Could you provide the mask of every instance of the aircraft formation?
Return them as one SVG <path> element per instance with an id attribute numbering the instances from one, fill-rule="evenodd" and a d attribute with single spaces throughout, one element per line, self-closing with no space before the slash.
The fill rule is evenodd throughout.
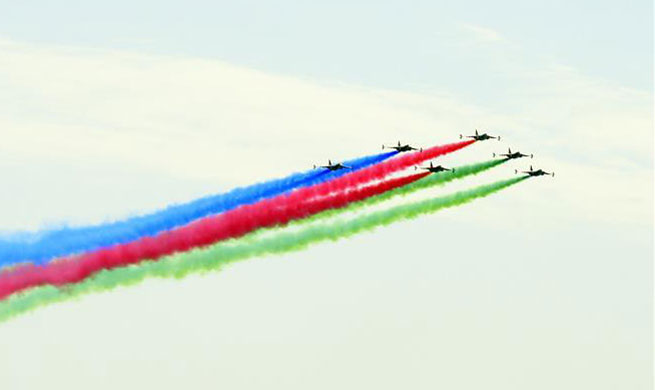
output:
<path id="1" fill-rule="evenodd" d="M 512 152 L 510 147 L 506 153 L 493 153 L 493 157 L 500 157 L 506 160 L 512 160 L 526 157 L 533 158 L 533 154 L 525 154 L 519 151 Z M 393 149 L 400 153 L 415 151 L 422 152 L 424 148 L 419 148 L 406 144 L 402 144 L 399 140 L 396 145 L 391 146 L 382 145 L 382 149 Z M 474 135 L 464 135 L 460 134 L 459 139 L 468 138 L 478 141 L 483 141 L 493 139 L 500 141 L 501 136 L 493 136 L 487 133 L 480 134 L 476 128 Z M 545 176 L 549 176 L 554 177 L 554 172 L 547 172 L 541 169 L 534 170 L 531 164 L 528 171 L 523 171 L 515 170 L 515 174 L 522 173 L 530 177 Z M 415 170 L 421 169 L 433 173 L 448 171 L 454 172 L 455 168 L 447 168 L 441 165 L 434 166 L 431 161 L 428 167 L 424 167 L 414 166 Z M 332 171 L 343 169 L 352 169 L 341 163 L 334 164 L 328 159 L 328 165 L 324 165 L 320 166 L 314 165 L 314 169 L 319 168 L 323 168 Z"/>
<path id="2" fill-rule="evenodd" d="M 0 240 L 0 322 L 21 313 L 86 293 L 110 289 L 120 285 L 131 285 L 148 277 L 179 277 L 191 272 L 205 272 L 210 269 L 221 269 L 225 263 L 253 257 L 299 250 L 318 242 L 341 239 L 399 221 L 430 214 L 442 209 L 461 205 L 491 194 L 532 177 L 555 175 L 542 169 L 514 170 L 518 176 L 464 189 L 448 195 L 407 202 L 384 209 L 355 213 L 394 197 L 402 198 L 416 191 L 479 173 L 508 161 L 534 155 L 515 151 L 493 153 L 493 158 L 454 168 L 436 164 L 433 160 L 478 142 L 501 137 L 476 131 L 467 140 L 423 148 L 399 142 L 393 146 L 381 146 L 394 151 L 371 154 L 340 162 L 327 161 L 327 165 L 315 165 L 313 170 L 293 173 L 285 177 L 262 181 L 121 220 L 106 223 L 36 232 L 31 240 Z M 411 168 L 422 171 L 411 174 L 395 175 Z M 271 233 L 261 237 L 253 233 L 265 228 Z M 298 228 L 287 230 L 286 225 L 296 224 Z M 350 218 L 331 218 L 342 213 Z"/>

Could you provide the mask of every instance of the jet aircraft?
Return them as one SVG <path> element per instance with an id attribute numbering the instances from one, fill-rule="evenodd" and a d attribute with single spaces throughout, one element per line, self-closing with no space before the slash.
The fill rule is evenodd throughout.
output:
<path id="1" fill-rule="evenodd" d="M 453 172 L 456 170 L 453 168 L 446 168 L 441 165 L 439 165 L 435 167 L 431 161 L 429 167 L 416 167 L 415 165 L 415 170 L 420 168 L 421 169 L 426 170 L 432 173 L 436 173 L 440 172 L 449 171 Z"/>
<path id="2" fill-rule="evenodd" d="M 511 152 L 511 148 L 508 148 L 508 153 L 504 154 L 500 154 L 497 156 L 501 156 L 504 157 L 508 160 L 520 158 L 524 157 L 528 157 L 533 158 L 533 156 L 531 153 L 530 155 L 524 154 L 520 152 Z M 495 153 L 493 153 L 493 157 L 497 157 Z"/>
<path id="3" fill-rule="evenodd" d="M 422 148 L 416 148 L 411 146 L 407 144 L 402 146 L 399 140 L 397 146 L 388 146 L 382 145 L 382 149 L 388 148 L 386 149 L 394 149 L 399 152 L 404 152 L 413 151 L 417 150 L 422 151 Z"/>
<path id="4" fill-rule="evenodd" d="M 550 173 L 544 171 L 541 169 L 535 170 L 534 171 L 532 166 L 530 166 L 530 170 L 528 171 L 523 171 L 520 173 L 524 173 L 531 177 L 541 176 L 548 175 L 554 177 L 554 172 Z M 518 173 L 517 169 L 516 171 L 515 169 L 515 173 Z"/>
<path id="5" fill-rule="evenodd" d="M 329 170 L 330 171 L 334 171 L 342 169 L 352 169 L 352 167 L 341 164 L 343 163 L 332 164 L 331 160 L 328 160 L 328 165 L 322 166 L 318 166 L 314 165 L 314 169 L 319 168 L 324 168 Z"/>
<path id="6" fill-rule="evenodd" d="M 475 135 L 467 136 L 466 137 L 467 138 L 471 138 L 477 141 L 482 141 L 490 139 L 496 139 L 500 142 L 500 136 L 491 136 L 487 133 L 479 134 L 478 130 L 476 129 L 475 131 Z M 465 137 L 461 133 L 460 135 L 460 139 L 464 138 Z"/>

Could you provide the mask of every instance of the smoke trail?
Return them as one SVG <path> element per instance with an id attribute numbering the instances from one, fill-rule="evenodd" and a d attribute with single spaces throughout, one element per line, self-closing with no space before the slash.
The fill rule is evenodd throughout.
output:
<path id="1" fill-rule="evenodd" d="M 398 206 L 385 210 L 357 217 L 347 221 L 339 221 L 311 226 L 297 232 L 282 230 L 270 237 L 254 241 L 241 239 L 230 242 L 223 242 L 210 247 L 168 257 L 158 261 L 144 261 L 137 265 L 98 273 L 78 284 L 70 285 L 64 290 L 53 286 L 42 286 L 10 297 L 0 303 L 0 322 L 45 305 L 78 297 L 90 293 L 110 290 L 119 286 L 133 285 L 149 277 L 172 278 L 181 278 L 189 274 L 218 270 L 230 263 L 265 254 L 280 254 L 298 250 L 323 241 L 342 239 L 364 231 L 369 231 L 398 221 L 436 212 L 444 208 L 458 206 L 489 195 L 527 179 L 527 177 L 518 177 L 481 186 L 449 195 Z"/>
<path id="2" fill-rule="evenodd" d="M 155 259 L 174 252 L 185 251 L 197 246 L 205 246 L 224 239 L 239 237 L 258 228 L 284 224 L 291 220 L 305 217 L 327 209 L 341 207 L 411 183 L 424 177 L 430 173 L 422 173 L 388 180 L 364 187 L 354 187 L 347 190 L 326 196 L 307 199 L 294 199 L 298 196 L 294 194 L 263 201 L 254 205 L 243 206 L 210 219 L 197 222 L 174 231 L 165 232 L 156 237 L 150 237 L 83 255 L 76 258 L 53 262 L 43 267 L 31 265 L 22 266 L 0 274 L 0 298 L 33 286 L 44 284 L 62 285 L 77 282 L 102 269 L 110 269 L 135 263 L 143 259 Z"/>
<path id="3" fill-rule="evenodd" d="M 151 236 L 170 229 L 187 224 L 194 220 L 233 209 L 241 205 L 248 204 L 298 188 L 324 182 L 342 176 L 352 170 L 329 171 L 322 169 L 289 175 L 285 177 L 231 190 L 226 193 L 204 197 L 184 204 L 173 205 L 153 213 L 134 217 L 125 220 L 90 226 L 65 228 L 28 234 L 13 234 L 14 239 L 0 239 L 0 267 L 26 261 L 42 264 L 54 258 L 132 241 L 145 236 Z M 383 161 L 398 153 L 394 151 L 355 159 L 343 162 L 355 171 Z"/>
<path id="4" fill-rule="evenodd" d="M 197 246 L 205 246 L 224 239 L 238 237 L 258 228 L 286 223 L 293 219 L 305 217 L 311 214 L 301 206 L 311 199 L 323 196 L 322 206 L 311 209 L 317 212 L 329 208 L 341 207 L 350 202 L 364 199 L 356 194 L 344 203 L 339 195 L 326 196 L 345 191 L 384 177 L 389 174 L 432 158 L 458 150 L 475 142 L 471 140 L 429 148 L 423 151 L 408 154 L 393 160 L 383 162 L 323 183 L 299 189 L 287 195 L 281 195 L 249 205 L 245 205 L 218 215 L 201 219 L 190 224 L 170 231 L 165 231 L 153 237 L 144 237 L 138 240 L 55 262 L 43 267 L 31 265 L 18 266 L 0 274 L 0 299 L 20 290 L 37 285 L 48 283 L 58 285 L 76 282 L 97 271 L 132 264 L 142 259 L 154 259 L 179 251 L 186 251 Z M 371 193 L 363 197 L 375 195 Z"/>
<path id="5" fill-rule="evenodd" d="M 382 202 L 397 196 L 406 196 L 419 190 L 442 184 L 471 175 L 477 174 L 502 164 L 508 161 L 507 159 L 496 159 L 457 167 L 452 171 L 446 171 L 433 174 L 425 178 L 410 184 L 351 204 L 346 207 L 339 209 L 329 209 L 322 212 L 306 218 L 294 221 L 288 226 L 300 226 L 329 218 L 339 214 L 356 211 Z M 259 233 L 266 233 L 266 231 L 259 231 L 258 233 L 249 235 L 249 237 L 255 238 Z"/>

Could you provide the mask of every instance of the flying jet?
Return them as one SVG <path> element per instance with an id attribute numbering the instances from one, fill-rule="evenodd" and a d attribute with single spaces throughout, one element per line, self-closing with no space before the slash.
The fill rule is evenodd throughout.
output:
<path id="1" fill-rule="evenodd" d="M 528 157 L 533 158 L 533 156 L 531 153 L 530 155 L 524 154 L 520 152 L 511 152 L 511 148 L 508 148 L 508 153 L 504 154 L 500 154 L 497 156 L 501 156 L 504 157 L 508 160 L 520 158 L 524 157 Z M 493 157 L 497 157 L 495 153 L 493 153 Z"/>
<path id="2" fill-rule="evenodd" d="M 319 168 L 324 168 L 329 170 L 330 171 L 334 171 L 342 169 L 352 169 L 352 167 L 341 164 L 343 163 L 332 164 L 331 160 L 328 160 L 328 165 L 324 166 L 318 166 L 314 165 L 314 169 Z"/>
<path id="3" fill-rule="evenodd" d="M 431 161 L 429 167 L 416 167 L 415 165 L 415 170 L 420 168 L 421 169 L 426 170 L 432 173 L 436 173 L 445 171 L 449 171 L 453 172 L 456 170 L 453 168 L 446 168 L 440 165 L 439 165 L 435 167 Z"/>
<path id="4" fill-rule="evenodd" d="M 477 141 L 482 141 L 490 139 L 496 139 L 500 142 L 500 136 L 491 136 L 487 133 L 479 134 L 477 128 L 475 131 L 475 135 L 467 136 L 465 137 L 470 138 L 471 138 Z M 461 133 L 460 135 L 460 139 L 464 138 L 464 137 Z"/>
<path id="5" fill-rule="evenodd" d="M 520 173 L 524 173 L 531 177 L 541 176 L 548 175 L 554 177 L 554 171 L 553 173 L 549 173 L 542 170 L 542 169 L 535 170 L 534 171 L 532 166 L 530 166 L 530 170 L 528 171 L 523 171 Z M 518 173 L 517 169 L 516 171 L 515 169 L 515 173 Z"/>
<path id="6" fill-rule="evenodd" d="M 388 146 L 382 145 L 382 149 L 394 149 L 399 152 L 405 152 L 417 150 L 422 151 L 422 148 L 415 148 L 407 144 L 402 146 L 399 140 L 397 146 Z"/>

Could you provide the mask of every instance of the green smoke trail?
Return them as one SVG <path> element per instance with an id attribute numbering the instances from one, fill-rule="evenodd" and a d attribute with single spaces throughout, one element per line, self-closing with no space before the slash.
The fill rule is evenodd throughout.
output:
<path id="1" fill-rule="evenodd" d="M 279 254 L 299 250 L 323 241 L 342 239 L 364 231 L 368 231 L 402 220 L 415 218 L 421 215 L 432 213 L 444 208 L 457 206 L 494 193 L 526 179 L 528 177 L 519 177 L 500 181 L 444 196 L 398 206 L 388 209 L 360 216 L 347 221 L 339 221 L 310 226 L 296 232 L 282 231 L 264 239 L 253 241 L 237 240 L 163 258 L 158 261 L 145 261 L 139 264 L 118 269 L 103 271 L 84 281 L 64 288 L 49 286 L 43 286 L 12 296 L 0 303 L 0 322 L 45 305 L 78 297 L 93 292 L 107 291 L 119 286 L 133 285 L 148 277 L 181 278 L 192 273 L 200 273 L 219 270 L 227 264 L 265 254 Z"/>
<path id="2" fill-rule="evenodd" d="M 508 161 L 507 159 L 496 159 L 457 167 L 452 171 L 446 171 L 433 174 L 408 185 L 353 203 L 346 207 L 339 209 L 330 209 L 306 218 L 293 221 L 286 225 L 288 227 L 295 227 L 302 226 L 320 221 L 339 215 L 360 210 L 364 208 L 372 206 L 398 196 L 406 196 L 419 190 L 429 188 L 438 185 L 442 185 L 454 180 L 477 174 L 502 164 Z M 271 231 L 268 229 L 261 229 L 245 237 L 244 240 L 254 240 Z"/>

